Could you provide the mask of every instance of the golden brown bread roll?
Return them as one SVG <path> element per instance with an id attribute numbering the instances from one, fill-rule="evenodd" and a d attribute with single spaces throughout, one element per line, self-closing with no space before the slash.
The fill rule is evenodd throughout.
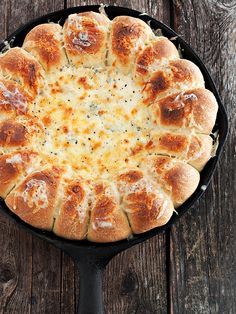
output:
<path id="1" fill-rule="evenodd" d="M 51 71 L 58 70 L 68 63 L 66 55 L 63 47 L 62 36 L 62 28 L 59 24 L 51 23 L 41 24 L 35 27 L 29 32 L 25 38 L 23 45 L 24 49 L 29 52 L 40 62 L 43 67 L 47 72 Z"/>
<path id="2" fill-rule="evenodd" d="M 41 65 L 37 62 L 35 58 L 23 49 L 16 47 L 12 48 L 5 53 L 0 56 L 0 72 L 3 76 L 19 82 L 23 87 L 25 92 L 29 93 L 30 95 L 35 96 L 38 92 L 44 73 Z"/>
<path id="3" fill-rule="evenodd" d="M 193 193 L 196 189 L 198 185 L 200 178 L 199 172 L 191 166 L 180 160 L 166 156 L 160 156 L 150 155 L 141 163 L 141 168 L 146 170 L 149 175 L 154 179 L 171 198 L 173 202 L 175 207 L 182 205 Z"/>
<path id="4" fill-rule="evenodd" d="M 16 151 L 11 153 L 2 155 L 0 157 L 0 197 L 5 198 L 11 190 L 25 175 L 33 170 L 32 163 L 35 167 L 38 163 L 38 154 L 34 152 L 30 151 L 26 151 L 18 152 Z"/>
<path id="5" fill-rule="evenodd" d="M 70 63 L 77 66 L 81 65 L 82 66 L 89 67 L 93 66 L 96 67 L 103 67 L 105 64 L 107 49 L 107 40 L 109 27 L 110 23 L 109 19 L 105 16 L 94 12 L 83 12 L 85 13 L 73 14 L 70 15 L 64 25 L 64 40 L 66 52 Z"/>
<path id="6" fill-rule="evenodd" d="M 120 240 L 127 238 L 131 235 L 131 230 L 126 216 L 120 208 L 119 203 L 119 195 L 116 187 L 112 185 L 107 182 L 97 182 L 94 187 L 90 221 L 89 225 L 87 238 L 91 241 L 98 242 L 112 242 Z"/>
<path id="7" fill-rule="evenodd" d="M 174 132 L 162 132 L 153 132 L 151 141 L 149 143 L 148 150 L 151 152 L 159 152 L 157 153 L 169 156 L 176 157 L 187 162 L 193 166 L 200 172 L 207 162 L 211 157 L 212 149 L 212 144 L 213 140 L 210 136 L 202 134 L 197 134 Z"/>
<path id="8" fill-rule="evenodd" d="M 136 60 L 135 69 L 135 75 L 137 80 L 143 81 L 145 77 L 150 77 L 150 73 L 154 72 L 164 63 L 168 61 L 166 60 L 171 60 L 178 59 L 179 55 L 178 51 L 172 42 L 165 37 L 157 37 L 146 46 L 138 55 Z"/>
<path id="9" fill-rule="evenodd" d="M 118 182 L 119 190 L 122 196 L 123 203 L 123 207 L 127 214 L 132 231 L 137 234 L 147 231 L 159 226 L 165 225 L 172 215 L 174 208 L 173 204 L 169 197 L 158 186 L 155 182 L 152 182 L 150 178 L 147 178 L 143 172 L 139 170 L 131 169 L 124 173 L 120 174 L 118 178 Z"/>
<path id="10" fill-rule="evenodd" d="M 154 36 L 149 26 L 141 20 L 136 18 L 125 16 L 120 16 L 115 18 L 112 22 L 111 30 L 109 47 L 108 56 L 108 64 L 113 66 L 117 69 L 121 70 L 123 73 L 127 74 L 130 70 L 136 58 L 139 51 L 144 48 L 146 43 L 148 43 L 150 38 Z"/>
<path id="11" fill-rule="evenodd" d="M 186 128 L 194 130 L 201 133 L 208 134 L 211 132 L 215 123 L 218 105 L 214 96 L 209 90 L 202 88 L 197 89 L 189 90 L 185 92 L 177 93 L 167 97 L 158 100 L 151 105 L 152 112 L 154 113 L 153 118 L 155 124 L 171 129 L 175 129 Z"/>
<path id="12" fill-rule="evenodd" d="M 54 213 L 56 209 L 57 205 L 57 195 L 60 178 L 61 169 L 53 167 L 53 168 L 40 171 L 31 174 L 18 186 L 9 193 L 5 201 L 8 207 L 15 213 L 24 221 L 29 224 L 35 227 L 47 230 L 52 230 L 54 218 Z"/>
<path id="13" fill-rule="evenodd" d="M 90 191 L 88 188 L 88 183 L 82 180 L 67 180 L 66 185 L 64 188 L 63 195 L 58 209 L 58 213 L 56 217 L 54 227 L 53 229 L 54 233 L 65 238 L 71 239 L 75 239 L 80 240 L 86 238 L 88 226 L 89 214 L 89 199 Z"/>
<path id="14" fill-rule="evenodd" d="M 193 63 L 187 60 L 183 59 L 173 60 L 152 74 L 148 80 L 144 82 L 144 87 L 145 103 L 150 104 L 156 100 L 167 96 L 176 93 L 184 91 L 195 88 L 200 88 L 204 87 L 204 80 L 202 75 L 198 67 Z"/>

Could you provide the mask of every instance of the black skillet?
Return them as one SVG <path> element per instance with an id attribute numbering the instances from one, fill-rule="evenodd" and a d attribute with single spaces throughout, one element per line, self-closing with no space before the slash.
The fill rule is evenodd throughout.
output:
<path id="1" fill-rule="evenodd" d="M 201 174 L 200 184 L 195 192 L 178 210 L 179 215 L 173 215 L 168 224 L 162 227 L 154 229 L 141 235 L 136 235 L 131 239 L 109 244 L 98 244 L 86 241 L 71 241 L 58 237 L 51 232 L 47 232 L 34 228 L 23 222 L 15 215 L 8 210 L 3 200 L 0 200 L 0 210 L 19 225 L 32 234 L 37 236 L 49 242 L 62 250 L 72 256 L 78 264 L 80 279 L 80 295 L 79 300 L 78 313 L 83 314 L 99 314 L 104 313 L 102 297 L 102 274 L 105 267 L 111 259 L 117 254 L 156 235 L 166 229 L 184 214 L 202 195 L 205 189 L 209 184 L 217 164 L 227 135 L 228 127 L 227 115 L 218 93 L 209 73 L 200 59 L 189 45 L 171 29 L 162 23 L 148 16 L 137 11 L 122 7 L 108 6 L 104 9 L 110 19 L 120 15 L 127 15 L 140 18 L 146 22 L 150 21 L 149 23 L 153 30 L 161 29 L 163 35 L 169 38 L 172 38 L 173 42 L 177 47 L 181 47 L 183 57 L 192 61 L 200 68 L 203 74 L 207 88 L 213 92 L 219 104 L 219 109 L 215 126 L 214 131 L 218 131 L 218 139 L 219 143 L 215 157 L 208 162 Z M 13 46 L 21 46 L 26 35 L 34 26 L 51 21 L 58 22 L 62 25 L 69 14 L 78 12 L 91 11 L 99 12 L 99 5 L 95 6 L 83 6 L 66 9 L 48 14 L 32 21 L 20 28 L 6 39 Z M 3 42 L 0 46 L 0 51 L 4 51 L 5 45 Z"/>

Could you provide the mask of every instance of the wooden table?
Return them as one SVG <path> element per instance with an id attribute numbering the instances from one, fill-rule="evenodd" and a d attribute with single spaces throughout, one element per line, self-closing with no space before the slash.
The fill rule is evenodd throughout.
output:
<path id="1" fill-rule="evenodd" d="M 167 232 L 121 254 L 112 260 L 106 270 L 104 278 L 104 297 L 106 312 L 118 314 L 129 313 L 148 314 L 157 313 L 236 313 L 236 142 L 235 138 L 236 114 L 236 55 L 236 1 L 197 0 L 153 1 L 142 0 L 130 1 L 126 0 L 114 1 L 110 0 L 105 3 L 130 7 L 145 12 L 172 27 L 198 52 L 212 75 L 228 112 L 231 126 L 227 143 L 213 180 L 203 198 Z M 78 274 L 73 261 L 59 250 L 26 233 L 0 214 L 0 313 L 75 313 L 78 294 Z M 97 3 L 96 1 L 50 0 L 0 0 L 0 40 L 29 20 L 52 11 L 72 6 Z"/>

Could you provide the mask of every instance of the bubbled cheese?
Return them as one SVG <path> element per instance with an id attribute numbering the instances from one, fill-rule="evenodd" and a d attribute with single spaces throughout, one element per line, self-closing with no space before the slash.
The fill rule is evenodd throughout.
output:
<path id="1" fill-rule="evenodd" d="M 150 134 L 151 125 L 148 108 L 142 105 L 142 94 L 140 88 L 133 82 L 132 78 L 108 67 L 104 70 L 80 68 L 79 73 L 75 68 L 70 67 L 48 77 L 48 83 L 36 100 L 31 113 L 42 122 L 45 136 L 43 143 L 40 138 L 33 144 L 44 154 L 64 165 L 70 163 L 75 171 L 77 171 L 86 178 L 105 178 L 125 167 L 139 165 L 139 154 L 134 154 L 134 150 L 137 145 L 144 145 L 148 143 Z"/>

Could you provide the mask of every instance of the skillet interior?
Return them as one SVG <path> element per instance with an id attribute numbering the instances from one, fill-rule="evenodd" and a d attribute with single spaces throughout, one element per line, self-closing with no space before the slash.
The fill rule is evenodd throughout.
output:
<path id="1" fill-rule="evenodd" d="M 126 8 L 111 6 L 105 7 L 106 13 L 110 19 L 120 15 L 127 15 L 140 18 L 146 22 L 150 21 L 150 26 L 155 30 L 160 29 L 163 35 L 169 38 L 174 38 L 173 42 L 176 46 L 181 48 L 181 52 L 184 58 L 188 59 L 195 63 L 200 68 L 205 80 L 206 88 L 212 91 L 217 100 L 219 107 L 216 123 L 213 131 L 218 131 L 218 139 L 219 143 L 216 156 L 209 161 L 201 173 L 200 183 L 197 189 L 194 193 L 183 205 L 178 208 L 178 215 L 174 214 L 169 222 L 165 226 L 156 228 L 143 234 L 135 235 L 132 239 L 119 241 L 119 242 L 103 244 L 92 243 L 86 240 L 80 241 L 72 241 L 63 239 L 55 235 L 51 232 L 47 232 L 34 228 L 20 220 L 16 215 L 10 212 L 2 199 L 0 202 L 0 210 L 19 225 L 29 232 L 37 236 L 50 242 L 56 246 L 67 251 L 73 250 L 81 248 L 83 250 L 86 248 L 95 250 L 100 256 L 107 254 L 111 256 L 121 251 L 152 237 L 166 229 L 184 214 L 201 196 L 204 192 L 206 186 L 208 186 L 213 174 L 220 156 L 227 134 L 228 128 L 227 116 L 225 110 L 218 93 L 212 80 L 209 73 L 200 59 L 189 45 L 172 30 L 162 23 L 152 18 L 145 14 L 143 16 L 140 12 Z M 32 21 L 20 28 L 6 39 L 9 42 L 11 47 L 17 46 L 21 46 L 26 35 L 34 26 L 51 21 L 58 22 L 62 25 L 69 14 L 78 12 L 91 11 L 99 11 L 100 6 L 85 6 L 66 9 L 48 14 Z M 0 51 L 4 51 L 6 46 L 3 42 L 0 46 Z"/>

